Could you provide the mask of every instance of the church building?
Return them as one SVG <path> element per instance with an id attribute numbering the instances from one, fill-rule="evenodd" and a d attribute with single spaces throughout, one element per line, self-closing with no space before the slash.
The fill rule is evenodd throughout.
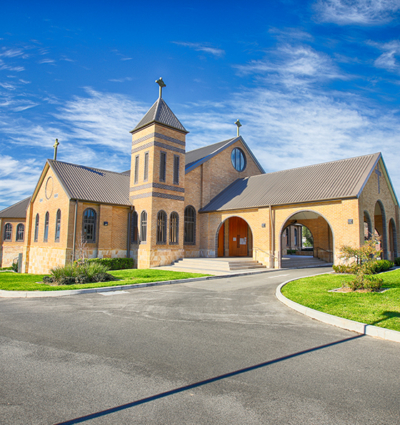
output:
<path id="1" fill-rule="evenodd" d="M 368 154 L 357 157 L 270 173 L 266 173 L 239 132 L 240 122 L 236 122 L 237 136 L 186 153 L 187 131 L 162 98 L 163 81 L 159 78 L 160 93 L 158 99 L 132 131 L 131 167 L 128 171 L 116 172 L 63 162 L 56 159 L 47 160 L 31 197 L 0 211 L 0 267 L 8 267 L 17 257 L 22 258 L 20 271 L 30 273 L 48 273 L 50 268 L 67 264 L 83 255 L 90 257 L 129 257 L 134 259 L 136 268 L 146 268 L 167 265 L 186 257 L 251 257 L 269 268 L 279 268 L 289 245 L 289 227 L 297 231 L 301 246 L 301 227 L 306 226 L 311 232 L 314 241 L 313 256 L 327 262 L 338 264 L 341 246 L 346 245 L 359 246 L 374 233 L 379 235 L 384 258 L 393 259 L 398 256 L 397 229 L 399 225 L 399 207 L 397 198 L 381 153 Z"/>

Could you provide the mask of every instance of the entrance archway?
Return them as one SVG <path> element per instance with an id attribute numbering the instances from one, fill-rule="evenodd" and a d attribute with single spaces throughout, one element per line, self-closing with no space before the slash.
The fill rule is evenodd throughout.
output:
<path id="1" fill-rule="evenodd" d="M 285 248 L 282 244 L 287 227 L 288 228 L 301 225 L 307 227 L 311 233 L 313 238 L 313 250 L 309 252 L 296 252 L 297 255 L 311 256 L 332 264 L 334 260 L 334 237 L 331 226 L 322 214 L 308 210 L 300 211 L 288 217 L 281 228 L 280 237 L 280 241 L 281 265 L 282 263 L 282 253 L 285 254 Z"/>
<path id="2" fill-rule="evenodd" d="M 253 238 L 251 228 L 245 220 L 237 216 L 233 216 L 225 220 L 219 227 L 217 231 L 217 257 L 245 257 L 252 256 L 253 242 Z"/>
<path id="3" fill-rule="evenodd" d="M 381 201 L 378 200 L 375 205 L 374 218 L 375 230 L 379 235 L 379 239 L 381 244 L 382 254 L 383 259 L 388 259 L 387 235 L 386 226 L 387 228 L 385 210 Z"/>
<path id="4" fill-rule="evenodd" d="M 369 214 L 368 211 L 364 211 L 364 240 L 368 240 L 372 238 L 373 235 L 372 222 Z"/>

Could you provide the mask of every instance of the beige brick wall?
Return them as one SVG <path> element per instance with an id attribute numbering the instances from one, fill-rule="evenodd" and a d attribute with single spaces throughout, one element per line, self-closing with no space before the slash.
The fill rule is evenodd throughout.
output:
<path id="1" fill-rule="evenodd" d="M 23 253 L 24 249 L 24 243 L 26 236 L 26 224 L 24 219 L 4 218 L 0 220 L 0 227 L 1 231 L 0 240 L 0 267 L 9 267 L 13 264 L 13 260 L 17 258 L 19 253 Z M 24 241 L 16 241 L 17 236 L 16 232 L 18 224 L 24 224 Z M 4 240 L 5 229 L 5 225 L 9 222 L 12 226 L 12 233 L 10 242 Z"/>
<path id="2" fill-rule="evenodd" d="M 390 249 L 389 238 L 389 225 L 390 219 L 394 220 L 396 229 L 398 235 L 399 223 L 398 208 L 389 189 L 389 185 L 384 175 L 384 169 L 382 161 L 380 161 L 379 168 L 383 175 L 380 178 L 380 194 L 378 191 L 378 175 L 373 171 L 361 194 L 360 199 L 359 223 L 360 225 L 360 243 L 364 243 L 364 210 L 368 213 L 370 217 L 373 229 L 377 228 L 380 232 L 384 231 L 386 235 L 385 238 L 387 242 L 386 248 L 388 253 L 388 258 L 394 259 L 394 248 Z M 386 222 L 384 228 L 382 226 L 382 216 L 375 216 L 375 208 L 378 200 L 382 203 L 386 218 Z M 399 251 L 399 238 L 397 235 L 397 254 Z"/>

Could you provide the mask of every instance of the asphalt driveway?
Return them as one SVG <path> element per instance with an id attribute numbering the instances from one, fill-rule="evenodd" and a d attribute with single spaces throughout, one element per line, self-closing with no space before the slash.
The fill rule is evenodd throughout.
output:
<path id="1" fill-rule="evenodd" d="M 257 275 L 130 290 L 117 293 L 90 294 L 52 298 L 0 299 L 0 424 L 50 424 L 61 423 L 120 424 L 391 424 L 400 424 L 400 344 L 371 338 L 319 323 L 291 310 L 276 299 L 274 294 L 277 284 L 294 277 L 326 272 L 326 269 L 278 271 Z"/>

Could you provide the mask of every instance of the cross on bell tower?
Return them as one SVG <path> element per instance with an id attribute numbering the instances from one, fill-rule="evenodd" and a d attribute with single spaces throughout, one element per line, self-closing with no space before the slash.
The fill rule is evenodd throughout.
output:
<path id="1" fill-rule="evenodd" d="M 379 169 L 379 164 L 378 162 L 377 167 L 375 170 L 376 175 L 377 173 L 378 183 L 378 193 L 380 193 L 380 178 L 382 175 L 382 174 Z"/>
<path id="2" fill-rule="evenodd" d="M 162 98 L 162 88 L 165 87 L 166 87 L 166 85 L 163 80 L 161 76 L 159 79 L 155 81 L 159 86 L 159 98 Z"/>

